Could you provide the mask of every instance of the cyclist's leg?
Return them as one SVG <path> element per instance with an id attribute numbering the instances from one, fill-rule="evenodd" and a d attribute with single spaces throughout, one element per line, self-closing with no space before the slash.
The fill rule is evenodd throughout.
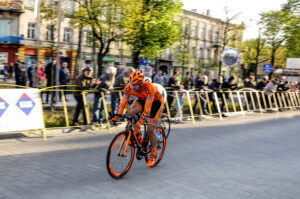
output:
<path id="1" fill-rule="evenodd" d="M 132 116 L 130 117 L 137 115 L 135 114 L 139 113 L 143 111 L 143 105 L 141 101 L 140 100 L 136 100 L 128 107 L 128 111 L 127 112 L 128 116 Z"/>
<path id="2" fill-rule="evenodd" d="M 147 131 L 150 139 L 151 145 L 151 147 L 155 148 L 157 144 L 157 137 L 155 133 L 155 131 L 156 127 L 160 126 L 160 122 L 161 116 L 163 109 L 163 101 L 156 101 L 154 102 L 153 103 L 151 109 L 149 123 L 148 122 L 148 127 Z"/>

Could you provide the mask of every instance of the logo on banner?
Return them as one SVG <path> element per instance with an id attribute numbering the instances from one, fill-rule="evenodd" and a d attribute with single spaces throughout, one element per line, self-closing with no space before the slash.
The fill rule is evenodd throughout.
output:
<path id="1" fill-rule="evenodd" d="M 0 97 L 0 118 L 2 116 L 7 109 L 9 105 L 5 100 Z"/>
<path id="2" fill-rule="evenodd" d="M 33 108 L 34 108 L 35 104 L 35 102 L 29 97 L 24 93 L 23 94 L 20 98 L 16 104 L 16 106 L 22 110 L 26 115 L 29 115 Z"/>

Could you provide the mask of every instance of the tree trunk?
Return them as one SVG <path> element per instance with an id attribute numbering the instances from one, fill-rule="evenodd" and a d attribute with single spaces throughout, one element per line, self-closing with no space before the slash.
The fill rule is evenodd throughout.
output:
<path id="1" fill-rule="evenodd" d="M 138 68 L 139 64 L 139 57 L 141 53 L 138 49 L 137 51 L 133 51 L 132 54 L 132 63 L 134 68 Z"/>
<path id="2" fill-rule="evenodd" d="M 100 53 L 99 51 L 97 59 L 98 67 L 98 74 L 97 74 L 99 78 L 102 74 L 102 71 L 103 59 L 105 55 Z"/>
<path id="3" fill-rule="evenodd" d="M 82 49 L 82 25 L 80 25 L 79 30 L 78 43 L 77 47 L 78 46 L 76 54 L 75 65 L 73 77 L 74 79 L 79 75 L 78 73 L 80 65 L 81 59 L 80 61 L 80 56 Z"/>

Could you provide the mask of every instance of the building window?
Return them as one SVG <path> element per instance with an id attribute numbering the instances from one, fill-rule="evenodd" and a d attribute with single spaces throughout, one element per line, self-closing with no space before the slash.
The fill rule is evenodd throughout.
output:
<path id="1" fill-rule="evenodd" d="M 206 28 L 202 28 L 201 35 L 202 39 L 205 40 L 206 38 Z"/>
<path id="2" fill-rule="evenodd" d="M 203 48 L 200 48 L 200 58 L 204 58 L 204 52 Z"/>
<path id="3" fill-rule="evenodd" d="M 209 59 L 210 61 L 211 57 L 211 49 L 207 49 L 207 59 Z"/>
<path id="4" fill-rule="evenodd" d="M 71 29 L 69 28 L 65 28 L 64 31 L 64 42 L 70 42 L 71 40 Z"/>
<path id="5" fill-rule="evenodd" d="M 218 43 L 219 41 L 219 32 L 216 32 L 215 37 L 215 43 Z"/>
<path id="6" fill-rule="evenodd" d="M 0 36 L 10 36 L 10 20 L 2 20 L 1 18 L 0 23 Z"/>
<path id="7" fill-rule="evenodd" d="M 36 24 L 34 23 L 29 23 L 28 26 L 28 38 L 30 39 L 34 39 L 35 38 Z"/>
<path id="8" fill-rule="evenodd" d="M 192 30 L 192 36 L 193 38 L 197 38 L 197 33 L 198 35 L 197 28 L 196 26 L 193 26 L 191 32 Z"/>
<path id="9" fill-rule="evenodd" d="M 73 1 L 69 0 L 68 0 L 66 1 L 65 2 L 65 10 L 70 13 L 73 13 L 74 9 L 74 6 Z"/>
<path id="10" fill-rule="evenodd" d="M 46 35 L 46 40 L 49 41 L 54 41 L 54 33 L 53 35 L 54 31 L 54 25 L 49 25 L 47 26 Z"/>
<path id="11" fill-rule="evenodd" d="M 209 41 L 213 41 L 213 30 L 210 30 L 209 33 Z"/>
<path id="12" fill-rule="evenodd" d="M 35 6 L 35 0 L 28 0 L 28 6 L 33 7 Z"/>

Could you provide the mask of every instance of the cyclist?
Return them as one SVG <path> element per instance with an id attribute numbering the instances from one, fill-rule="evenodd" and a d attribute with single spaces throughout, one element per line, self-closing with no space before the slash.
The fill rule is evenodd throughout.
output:
<path id="1" fill-rule="evenodd" d="M 155 85 L 159 91 L 162 95 L 165 103 L 166 100 L 167 94 L 167 93 L 164 87 L 160 84 L 156 83 L 152 83 L 152 79 L 149 77 L 145 77 L 144 81 L 149 82 Z"/>
<path id="2" fill-rule="evenodd" d="M 129 79 L 129 83 L 125 86 L 124 90 L 124 94 L 121 101 L 117 111 L 117 115 L 121 115 L 127 103 L 130 96 L 132 95 L 136 97 L 135 101 L 129 107 L 127 113 L 130 116 L 134 116 L 138 113 L 142 113 L 139 121 L 135 124 L 134 129 L 135 133 L 137 137 L 140 141 L 142 140 L 140 130 L 141 124 L 149 117 L 148 127 L 147 129 L 151 144 L 151 150 L 150 157 L 148 160 L 146 165 L 151 168 L 155 164 L 156 160 L 156 154 L 157 138 L 155 132 L 156 127 L 160 124 L 160 119 L 164 104 L 164 100 L 162 95 L 159 91 L 156 86 L 149 82 L 144 82 L 144 75 L 139 71 L 135 71 L 130 75 Z M 115 116 L 110 122 L 110 124 L 115 123 L 119 118 L 119 116 Z"/>

